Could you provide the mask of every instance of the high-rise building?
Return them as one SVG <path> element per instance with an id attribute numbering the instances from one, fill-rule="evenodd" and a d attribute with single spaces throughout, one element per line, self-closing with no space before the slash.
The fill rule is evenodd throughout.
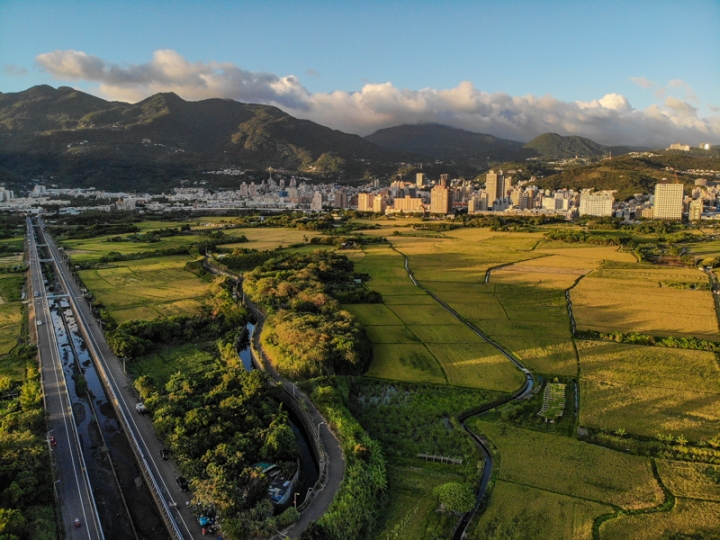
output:
<path id="1" fill-rule="evenodd" d="M 320 212 L 323 208 L 323 196 L 321 191 L 315 191 L 313 197 L 310 207 L 310 210 Z"/>
<path id="2" fill-rule="evenodd" d="M 470 214 L 488 210 L 488 197 L 486 191 L 481 191 L 475 195 L 469 198 L 468 203 L 468 212 Z"/>
<path id="3" fill-rule="evenodd" d="M 374 213 L 385 214 L 386 206 L 386 201 L 383 195 L 378 194 L 374 197 L 373 202 L 373 208 L 372 210 Z"/>
<path id="4" fill-rule="evenodd" d="M 502 171 L 498 173 L 491 169 L 486 175 L 486 188 L 485 188 L 488 198 L 488 203 L 491 207 L 497 199 L 501 199 L 505 197 L 504 178 Z"/>
<path id="5" fill-rule="evenodd" d="M 337 208 L 343 209 L 347 207 L 347 194 L 342 190 L 335 190 L 334 195 L 334 207 Z"/>
<path id="6" fill-rule="evenodd" d="M 448 187 L 449 185 L 449 175 L 447 174 L 441 174 L 440 177 L 440 186 L 444 187 Z"/>
<path id="7" fill-rule="evenodd" d="M 358 211 L 365 212 L 373 212 L 373 195 L 369 193 L 358 193 Z"/>
<path id="8" fill-rule="evenodd" d="M 431 191 L 431 198 L 430 213 L 437 214 L 441 214 L 445 215 L 449 213 L 452 206 L 451 197 L 449 189 L 441 185 L 434 187 Z"/>
<path id="9" fill-rule="evenodd" d="M 416 186 L 419 188 L 423 188 L 425 184 L 425 174 L 421 172 L 420 173 L 416 173 Z"/>
<path id="10" fill-rule="evenodd" d="M 700 197 L 691 201 L 689 205 L 689 221 L 698 221 L 701 219 L 703 210 L 703 201 Z"/>
<path id="11" fill-rule="evenodd" d="M 669 219 L 678 220 L 682 218 L 684 185 L 681 183 L 661 183 L 656 185 L 654 199 L 654 213 L 653 215 L 655 219 Z"/>
<path id="12" fill-rule="evenodd" d="M 393 208 L 394 212 L 413 213 L 420 213 L 424 212 L 424 207 L 421 198 L 414 198 L 407 195 L 403 198 L 395 198 Z"/>
<path id="13" fill-rule="evenodd" d="M 614 201 L 614 197 L 611 192 L 605 191 L 594 193 L 593 192 L 584 190 L 580 196 L 579 215 L 598 216 L 611 216 Z"/>

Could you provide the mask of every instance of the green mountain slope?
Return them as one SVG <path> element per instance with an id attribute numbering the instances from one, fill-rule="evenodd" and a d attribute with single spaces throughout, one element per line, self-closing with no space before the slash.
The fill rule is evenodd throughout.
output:
<path id="1" fill-rule="evenodd" d="M 148 177 L 165 179 L 202 170 L 232 166 L 251 168 L 280 167 L 318 174 L 362 171 L 370 163 L 392 163 L 404 159 L 403 155 L 380 147 L 356 135 L 351 135 L 305 120 L 296 119 L 275 107 L 218 99 L 189 102 L 172 93 L 157 94 L 135 104 L 109 102 L 67 87 L 37 86 L 22 92 L 0 94 L 0 165 L 12 178 L 25 179 L 43 173 L 82 185 L 92 181 L 95 186 Z"/>
<path id="2" fill-rule="evenodd" d="M 614 155 L 620 155 L 633 150 L 632 148 L 619 146 L 610 147 L 599 144 L 589 139 L 577 136 L 562 136 L 556 133 L 545 133 L 535 138 L 523 146 L 524 149 L 535 151 L 541 158 L 552 159 L 582 157 L 598 157 L 612 153 Z"/>
<path id="3" fill-rule="evenodd" d="M 364 138 L 384 148 L 418 154 L 434 160 L 465 162 L 492 162 L 519 159 L 536 155 L 534 151 L 523 151 L 523 143 L 499 138 L 490 135 L 471 132 L 433 123 L 411 125 L 407 124 L 379 130 Z"/>

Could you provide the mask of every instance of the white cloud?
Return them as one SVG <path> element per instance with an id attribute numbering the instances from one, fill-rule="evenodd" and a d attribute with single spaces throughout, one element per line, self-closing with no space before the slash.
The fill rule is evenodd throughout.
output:
<path id="1" fill-rule="evenodd" d="M 656 84 L 644 77 L 630 77 L 629 80 L 634 83 L 643 88 L 650 88 L 652 87 Z"/>
<path id="2" fill-rule="evenodd" d="M 174 92 L 189 101 L 215 97 L 276 105 L 294 116 L 309 119 L 334 128 L 363 135 L 378 129 L 404 123 L 435 122 L 512 139 L 527 140 L 547 131 L 585 136 L 602 143 L 660 146 L 679 140 L 694 144 L 705 140 L 720 141 L 720 121 L 716 118 L 698 119 L 696 109 L 683 100 L 668 97 L 662 107 L 655 105 L 643 110 L 634 109 L 623 95 L 611 93 L 590 102 L 564 102 L 552 96 L 513 96 L 503 93 L 488 93 L 480 90 L 467 80 L 453 88 L 412 90 L 396 88 L 392 83 L 367 83 L 357 92 L 337 91 L 326 93 L 310 93 L 294 75 L 280 77 L 271 73 L 246 71 L 231 63 L 189 61 L 173 50 L 157 50 L 148 63 L 117 65 L 79 51 L 66 50 L 40 54 L 36 62 L 58 80 L 80 80 L 99 84 L 95 92 L 107 98 L 135 102 L 157 92 Z M 692 89 L 680 79 L 669 82 L 667 87 L 687 90 L 685 99 L 693 99 Z M 643 78 L 631 78 L 637 84 L 653 83 Z M 663 99 L 668 94 L 661 88 Z"/>

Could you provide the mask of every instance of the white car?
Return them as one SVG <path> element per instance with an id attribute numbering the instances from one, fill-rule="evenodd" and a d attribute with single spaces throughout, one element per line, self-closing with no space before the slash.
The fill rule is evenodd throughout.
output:
<path id="1" fill-rule="evenodd" d="M 43 322 L 41 320 L 37 320 L 37 326 L 42 326 Z"/>

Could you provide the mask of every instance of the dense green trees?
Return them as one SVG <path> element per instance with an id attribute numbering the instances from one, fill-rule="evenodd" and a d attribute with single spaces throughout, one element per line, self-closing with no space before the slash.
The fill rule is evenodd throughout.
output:
<path id="1" fill-rule="evenodd" d="M 252 300 L 266 309 L 267 317 L 263 334 L 263 340 L 273 354 L 276 366 L 283 374 L 295 378 L 305 378 L 337 374 L 359 374 L 366 368 L 371 356 L 371 349 L 362 329 L 353 316 L 347 311 L 340 309 L 340 303 L 331 295 L 335 290 L 348 291 L 354 287 L 353 263 L 343 256 L 325 251 L 320 251 L 310 255 L 290 254 L 274 258 L 245 275 L 244 288 Z"/>
<path id="2" fill-rule="evenodd" d="M 19 388 L 19 396 L 2 402 L 0 406 L 0 539 L 5 540 L 28 540 L 56 538 L 50 463 L 47 446 L 43 438 L 45 427 L 41 385 L 36 368 L 28 368 L 25 381 Z M 4 376 L 0 381 L 0 387 L 6 390 L 14 384 Z"/>

